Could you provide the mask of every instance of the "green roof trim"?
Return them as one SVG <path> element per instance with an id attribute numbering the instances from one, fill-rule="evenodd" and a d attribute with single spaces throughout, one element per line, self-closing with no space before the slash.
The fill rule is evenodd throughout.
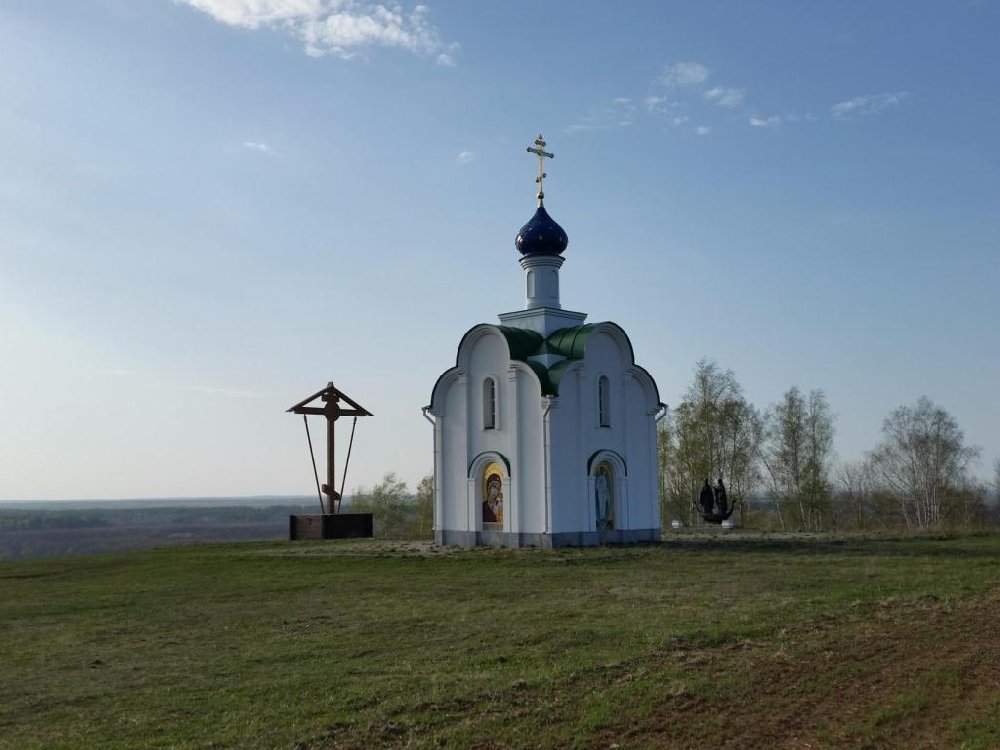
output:
<path id="1" fill-rule="evenodd" d="M 538 350 L 545 344 L 541 334 L 528 330 L 505 326 L 495 326 L 507 341 L 511 358 L 526 361 L 527 357 L 540 353 Z"/>
<path id="2" fill-rule="evenodd" d="M 587 339 L 590 333 L 598 324 L 587 324 L 555 331 L 546 339 L 534 331 L 506 326 L 496 326 L 507 342 L 511 358 L 527 364 L 540 379 L 542 395 L 554 396 L 558 395 L 558 384 L 564 372 L 575 361 L 583 358 Z M 551 353 L 566 358 L 549 367 L 529 358 Z"/>
<path id="3" fill-rule="evenodd" d="M 598 324 L 586 324 L 579 326 L 561 329 L 552 333 L 546 341 L 548 352 L 562 355 L 568 359 L 583 359 L 587 339 L 590 333 Z"/>
<path id="4" fill-rule="evenodd" d="M 608 321 L 564 328 L 555 331 L 546 338 L 534 331 L 515 327 L 491 324 L 479 324 L 469 329 L 459 344 L 455 367 L 442 374 L 435 383 L 431 397 L 432 406 L 439 387 L 446 378 L 457 373 L 461 363 L 461 354 L 470 335 L 482 335 L 487 329 L 502 334 L 507 344 L 511 360 L 520 362 L 528 366 L 539 379 L 541 392 L 544 396 L 557 396 L 561 378 L 572 365 L 583 358 L 589 337 L 594 330 L 600 329 L 610 331 L 616 338 L 620 336 L 626 349 L 626 356 L 632 367 L 644 374 L 652 387 L 656 403 L 660 405 L 655 382 L 644 369 L 636 365 L 630 341 L 626 333 L 615 323 Z M 548 367 L 534 358 L 552 355 L 565 358 Z"/>
<path id="5" fill-rule="evenodd" d="M 608 321 L 564 328 L 555 331 L 546 338 L 534 331 L 517 327 L 491 324 L 478 324 L 467 331 L 459 344 L 459 354 L 456 358 L 456 367 L 442 374 L 435 383 L 431 397 L 432 404 L 439 385 L 459 366 L 460 354 L 469 335 L 489 329 L 500 333 L 506 341 L 511 360 L 521 362 L 529 367 L 539 379 L 542 394 L 546 396 L 558 396 L 559 383 L 563 375 L 574 362 L 583 359 L 589 336 L 596 329 L 607 326 L 617 329 L 624 337 L 631 363 L 635 366 L 631 345 L 627 336 L 617 325 Z M 531 358 L 552 355 L 565 358 L 549 367 Z"/>
<path id="6" fill-rule="evenodd" d="M 548 395 L 558 395 L 558 388 L 560 380 L 565 372 L 576 360 L 571 360 L 567 359 L 554 364 L 548 371 L 548 378 L 551 390 L 545 393 Z"/>
<path id="7" fill-rule="evenodd" d="M 545 367 L 542 363 L 535 361 L 525 361 L 526 364 L 533 370 L 540 380 L 541 386 L 541 391 L 543 395 L 558 395 L 556 386 L 553 383 L 550 376 L 550 370 Z"/>

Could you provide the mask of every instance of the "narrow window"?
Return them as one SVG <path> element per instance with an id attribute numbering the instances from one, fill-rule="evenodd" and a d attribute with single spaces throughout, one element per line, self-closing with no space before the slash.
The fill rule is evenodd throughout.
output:
<path id="1" fill-rule="evenodd" d="M 599 426 L 604 427 L 610 427 L 610 392 L 608 377 L 601 375 L 598 380 L 598 406 Z"/>
<path id="2" fill-rule="evenodd" d="M 484 429 L 496 429 L 496 385 L 493 378 L 486 378 L 483 383 L 483 423 Z"/>

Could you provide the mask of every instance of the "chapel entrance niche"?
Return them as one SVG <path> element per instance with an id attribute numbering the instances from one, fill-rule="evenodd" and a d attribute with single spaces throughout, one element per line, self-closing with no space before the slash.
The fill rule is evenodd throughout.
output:
<path id="1" fill-rule="evenodd" d="M 480 485 L 481 497 L 482 530 L 499 531 L 503 529 L 504 502 L 503 486 L 504 482 L 504 470 L 499 462 L 490 462 L 485 467 L 482 473 Z"/>
<path id="2" fill-rule="evenodd" d="M 595 507 L 596 531 L 611 530 L 615 529 L 615 505 L 616 507 L 614 467 L 607 461 L 599 461 L 594 470 L 594 495 L 593 500 Z"/>

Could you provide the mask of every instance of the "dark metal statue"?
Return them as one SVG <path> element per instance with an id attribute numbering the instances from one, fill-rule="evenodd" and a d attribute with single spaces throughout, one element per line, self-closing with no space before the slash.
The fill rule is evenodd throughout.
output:
<path id="1" fill-rule="evenodd" d="M 723 480 L 720 475 L 715 486 L 712 486 L 706 477 L 695 508 L 706 523 L 715 524 L 720 524 L 731 517 L 735 509 L 735 505 L 730 505 Z"/>
<path id="2" fill-rule="evenodd" d="M 699 497 L 699 503 L 701 507 L 703 516 L 712 513 L 715 500 L 714 493 L 708 479 L 706 478 Z"/>
<path id="3" fill-rule="evenodd" d="M 716 512 L 720 515 L 727 517 L 728 504 L 726 490 L 721 475 L 714 489 Z"/>

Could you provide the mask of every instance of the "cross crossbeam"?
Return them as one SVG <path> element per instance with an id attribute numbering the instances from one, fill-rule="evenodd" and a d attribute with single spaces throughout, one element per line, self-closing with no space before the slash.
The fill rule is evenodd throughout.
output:
<path id="1" fill-rule="evenodd" d="M 536 148 L 527 147 L 526 151 L 533 154 L 537 155 L 539 163 L 538 174 L 535 181 L 538 185 L 538 192 L 537 197 L 539 207 L 543 205 L 544 196 L 543 185 L 543 180 L 547 175 L 544 170 L 544 158 L 554 158 L 554 154 L 544 150 L 546 143 L 541 134 L 534 142 Z"/>

